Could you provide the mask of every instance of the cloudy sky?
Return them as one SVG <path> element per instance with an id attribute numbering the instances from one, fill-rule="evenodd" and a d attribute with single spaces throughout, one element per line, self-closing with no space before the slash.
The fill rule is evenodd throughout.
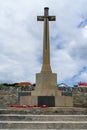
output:
<path id="1" fill-rule="evenodd" d="M 51 15 L 55 15 L 56 17 L 56 21 L 54 22 L 50 22 L 50 38 L 51 60 L 51 67 L 53 72 L 57 73 L 58 81 L 58 83 L 65 83 L 68 85 L 72 85 L 76 84 L 80 81 L 87 82 L 87 0 L 0 0 L 0 82 L 13 82 L 28 81 L 32 83 L 35 83 L 35 74 L 41 72 L 42 58 L 43 35 L 43 22 L 37 22 L 37 16 L 39 15 L 43 15 L 44 13 L 44 7 L 49 7 L 49 14 Z"/>

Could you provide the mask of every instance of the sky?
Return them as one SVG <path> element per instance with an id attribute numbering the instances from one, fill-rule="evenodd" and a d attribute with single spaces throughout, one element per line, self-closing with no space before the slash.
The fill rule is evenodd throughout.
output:
<path id="1" fill-rule="evenodd" d="M 44 7 L 49 7 L 49 15 L 55 15 L 56 17 L 56 21 L 54 21 L 50 22 L 50 51 L 51 65 L 52 71 L 53 73 L 57 73 L 57 83 L 64 83 L 68 85 L 75 85 L 79 82 L 87 82 L 87 0 L 32 0 L 0 0 L 0 83 L 6 82 L 11 83 L 29 81 L 27 82 L 35 83 L 36 81 L 36 73 L 40 73 L 42 64 L 42 60 L 43 38 L 43 22 L 41 22 L 37 21 L 37 16 L 42 15 L 44 15 Z"/>

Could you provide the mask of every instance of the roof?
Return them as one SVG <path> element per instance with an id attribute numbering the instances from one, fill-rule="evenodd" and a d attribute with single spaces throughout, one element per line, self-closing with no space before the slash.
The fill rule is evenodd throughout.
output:
<path id="1" fill-rule="evenodd" d="M 22 82 L 18 83 L 18 86 L 31 86 L 33 85 L 29 82 Z"/>
<path id="2" fill-rule="evenodd" d="M 67 84 L 62 83 L 57 85 L 59 86 L 57 87 L 70 87 L 66 85 Z"/>
<path id="3" fill-rule="evenodd" d="M 87 82 L 80 82 L 79 81 L 78 86 L 87 86 Z"/>

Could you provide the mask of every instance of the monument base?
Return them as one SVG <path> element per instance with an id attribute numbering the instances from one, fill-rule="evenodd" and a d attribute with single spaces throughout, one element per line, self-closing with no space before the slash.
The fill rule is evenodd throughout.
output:
<path id="1" fill-rule="evenodd" d="M 57 82 L 57 74 L 49 72 L 45 72 L 43 73 L 37 73 L 36 76 L 36 84 L 35 91 L 33 91 L 31 95 L 34 96 L 50 96 L 61 95 L 61 94 L 60 90 L 59 92 L 56 86 Z"/>
<path id="2" fill-rule="evenodd" d="M 23 104 L 28 105 L 37 105 L 35 106 L 48 105 L 50 107 L 65 107 L 63 106 L 67 107 L 67 106 L 71 107 L 73 106 L 73 102 L 72 97 L 66 96 L 68 97 L 64 96 L 61 96 L 61 90 L 60 92 L 56 86 L 57 82 L 57 74 L 50 72 L 43 72 L 45 73 L 41 72 L 43 73 L 37 73 L 36 76 L 36 85 L 35 90 L 31 92 L 31 96 L 22 96 L 20 99 L 20 104 L 23 105 Z"/>
<path id="3" fill-rule="evenodd" d="M 36 89 L 56 89 L 54 87 L 56 86 L 57 82 L 57 74 L 56 73 L 48 72 L 44 72 L 42 73 L 37 73 L 36 76 Z"/>
<path id="4" fill-rule="evenodd" d="M 21 96 L 20 101 L 20 105 L 37 105 L 35 106 L 48 105 L 50 107 L 73 107 L 73 98 L 68 96 Z"/>
<path id="5" fill-rule="evenodd" d="M 36 85 L 35 90 L 31 92 L 31 96 L 21 96 L 20 101 L 20 105 L 37 105 L 35 106 L 48 105 L 50 107 L 72 107 L 73 105 L 73 98 L 68 96 L 62 96 L 61 93 L 56 86 L 57 82 L 57 74 L 50 72 L 43 72 L 45 73 L 41 72 L 43 73 L 37 73 L 36 76 Z"/>

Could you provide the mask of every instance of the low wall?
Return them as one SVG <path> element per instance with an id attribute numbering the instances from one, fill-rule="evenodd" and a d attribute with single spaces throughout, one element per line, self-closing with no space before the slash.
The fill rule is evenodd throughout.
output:
<path id="1" fill-rule="evenodd" d="M 17 92 L 0 92 L 0 107 L 4 106 L 8 106 L 15 105 L 19 104 L 18 100 L 18 96 Z"/>
<path id="2" fill-rule="evenodd" d="M 87 109 L 87 93 L 83 92 L 78 92 L 80 93 L 74 93 L 73 96 L 73 100 L 74 106 L 79 107 L 86 107 Z"/>
<path id="3" fill-rule="evenodd" d="M 1 92 L 0 90 L 0 106 L 5 106 L 18 105 L 19 103 L 18 92 L 11 92 L 3 91 Z M 77 92 L 79 93 L 75 92 L 77 93 L 73 93 L 73 102 L 74 106 L 79 107 L 86 107 L 87 109 L 87 93 L 83 92 Z"/>

